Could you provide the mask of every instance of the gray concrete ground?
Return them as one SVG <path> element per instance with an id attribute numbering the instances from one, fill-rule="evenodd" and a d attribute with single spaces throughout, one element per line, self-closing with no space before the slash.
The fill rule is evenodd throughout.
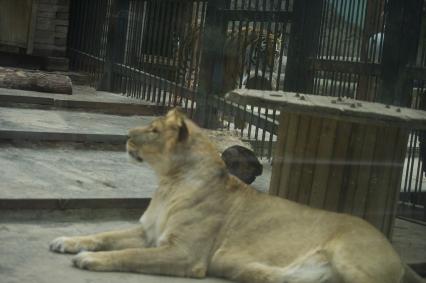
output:
<path id="1" fill-rule="evenodd" d="M 56 237 L 66 235 L 78 235 L 119 228 L 130 227 L 137 222 L 122 221 L 69 223 L 58 223 L 46 222 L 40 220 L 34 223 L 0 223 L 0 270 L 0 283 L 46 283 L 44 282 L 78 283 L 82 282 L 89 283 L 101 282 L 104 283 L 114 283 L 119 282 L 134 283 L 138 282 L 151 283 L 174 283 L 195 282 L 211 283 L 230 282 L 224 280 L 211 278 L 200 280 L 181 278 L 176 278 L 161 276 L 153 276 L 138 274 L 111 272 L 91 272 L 74 268 L 71 264 L 71 256 L 53 253 L 48 250 L 48 245 L 50 241 Z"/>
<path id="2" fill-rule="evenodd" d="M 108 273 L 84 271 L 72 267 L 70 261 L 72 256 L 52 253 L 48 251 L 48 243 L 56 237 L 63 236 L 81 235 L 129 227 L 136 225 L 139 214 L 135 213 L 128 214 L 124 213 L 120 215 L 120 211 L 108 210 L 104 215 L 102 211 L 78 210 L 78 212 L 31 213 L 15 212 L 4 212 L 0 219 L 0 275 L 0 283 L 32 282 L 36 283 L 53 282 L 73 283 L 84 282 L 124 282 L 128 283 L 139 282 L 151 283 L 168 282 L 172 283 L 195 282 L 211 283 L 216 282 L 230 282 L 223 280 L 210 278 L 201 280 L 174 278 L 161 276 L 151 276 L 139 274 L 108 272 Z M 397 219 L 396 224 L 394 246 L 405 261 L 410 263 L 425 262 L 426 248 L 424 243 L 425 227 L 419 230 L 419 226 L 405 221 Z"/>
<path id="3" fill-rule="evenodd" d="M 400 255 L 406 262 L 411 263 L 426 263 L 426 225 L 421 225 L 403 220 L 397 218 L 395 224 L 392 240 L 392 244 Z"/>

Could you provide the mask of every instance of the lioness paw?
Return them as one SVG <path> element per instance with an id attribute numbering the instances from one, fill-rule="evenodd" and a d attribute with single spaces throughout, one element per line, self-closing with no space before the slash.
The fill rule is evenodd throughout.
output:
<path id="1" fill-rule="evenodd" d="M 49 249 L 54 252 L 63 253 L 70 253 L 74 254 L 79 252 L 83 250 L 83 248 L 79 245 L 79 241 L 76 240 L 70 237 L 58 237 L 51 242 L 49 246 Z"/>
<path id="2" fill-rule="evenodd" d="M 103 263 L 102 258 L 98 253 L 94 252 L 88 252 L 84 251 L 79 253 L 71 259 L 74 266 L 78 268 L 83 269 L 98 271 L 104 271 L 108 270 L 104 264 Z"/>

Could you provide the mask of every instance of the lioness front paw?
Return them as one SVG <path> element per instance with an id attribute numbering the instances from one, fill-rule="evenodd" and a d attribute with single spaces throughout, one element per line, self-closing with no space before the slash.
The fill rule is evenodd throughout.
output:
<path id="1" fill-rule="evenodd" d="M 81 269 L 94 270 L 100 271 L 102 270 L 106 270 L 104 265 L 102 263 L 102 258 L 98 253 L 94 252 L 87 252 L 83 251 L 78 254 L 72 258 L 72 262 L 74 266 Z"/>
<path id="2" fill-rule="evenodd" d="M 49 246 L 49 249 L 54 252 L 63 253 L 68 253 L 75 254 L 83 250 L 85 250 L 81 246 L 78 240 L 71 237 L 58 237 L 51 242 Z"/>

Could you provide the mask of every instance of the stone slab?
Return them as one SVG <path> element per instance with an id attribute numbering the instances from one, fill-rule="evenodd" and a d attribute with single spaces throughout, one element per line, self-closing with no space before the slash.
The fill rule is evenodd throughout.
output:
<path id="1" fill-rule="evenodd" d="M 51 110 L 24 109 L 0 107 L 0 131 L 14 131 L 23 132 L 46 133 L 59 133 L 92 134 L 115 135 L 127 135 L 128 129 L 135 127 L 149 124 L 155 118 L 152 116 L 131 116 L 127 117 L 95 113 L 75 112 Z"/>
<path id="2" fill-rule="evenodd" d="M 136 163 L 129 159 L 123 146 L 96 145 L 80 143 L 20 143 L 2 142 L 0 146 L 0 209 L 11 208 L 43 208 L 53 209 L 76 208 L 131 208 L 144 207 L 157 186 L 157 179 L 152 169 L 145 163 Z M 268 162 L 264 162 L 264 173 L 256 179 L 252 186 L 257 190 L 267 192 L 269 183 L 271 168 Z"/>
<path id="3" fill-rule="evenodd" d="M 166 107 L 159 105 L 155 105 L 149 102 L 142 101 L 138 99 L 108 92 L 98 91 L 90 87 L 74 86 L 73 89 L 74 94 L 70 95 L 51 93 L 0 88 L 0 106 L 4 107 L 8 107 L 40 109 L 55 109 L 59 110 L 63 109 L 72 110 L 94 112 L 123 115 L 145 115 L 149 116 L 162 114 L 166 111 Z"/>
<path id="4" fill-rule="evenodd" d="M 12 96 L 23 97 L 44 98 L 49 100 L 54 99 L 70 101 L 77 101 L 100 102 L 105 102 L 124 103 L 128 104 L 151 105 L 155 105 L 150 102 L 142 101 L 139 99 L 125 96 L 125 95 L 102 91 L 98 91 L 91 87 L 87 86 L 73 85 L 73 94 L 71 95 L 62 94 L 54 93 L 46 93 L 35 91 L 31 91 L 12 89 L 0 88 L 0 95 L 8 95 Z"/>
<path id="5" fill-rule="evenodd" d="M 123 145 L 122 149 L 94 146 L 83 144 L 53 144 L 49 146 L 31 143 L 26 144 L 0 143 L 0 199 L 115 199 L 132 198 L 137 199 L 150 198 L 157 185 L 157 181 L 154 173 L 146 163 L 138 164 L 129 161 Z"/>

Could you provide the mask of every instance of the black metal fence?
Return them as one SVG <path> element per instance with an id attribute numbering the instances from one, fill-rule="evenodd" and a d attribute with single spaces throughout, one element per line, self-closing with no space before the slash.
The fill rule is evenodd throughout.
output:
<path id="1" fill-rule="evenodd" d="M 180 105 L 203 126 L 234 131 L 250 142 L 260 157 L 271 158 L 277 132 L 279 109 L 237 104 L 227 101 L 223 95 L 233 88 L 251 88 L 312 93 L 320 95 L 343 96 L 364 100 L 416 107 L 426 107 L 422 100 L 426 95 L 426 0 L 296 0 L 107 0 L 72 0 L 68 51 L 73 69 L 90 73 L 97 88 L 117 92 L 152 103 L 168 106 Z M 423 133 L 413 132 L 410 138 L 402 185 L 400 214 L 426 220 L 425 207 L 425 142 Z"/>
<path id="2" fill-rule="evenodd" d="M 183 1 L 173 0 L 169 1 L 129 0 L 125 1 L 101 0 L 89 1 L 73 0 L 71 4 L 71 20 L 69 36 L 69 53 L 72 68 L 92 74 L 93 85 L 100 89 L 123 93 L 130 96 L 154 103 L 169 106 L 181 105 L 188 109 L 191 116 L 195 106 L 195 90 L 197 86 L 201 51 L 202 32 L 207 1 Z"/>

